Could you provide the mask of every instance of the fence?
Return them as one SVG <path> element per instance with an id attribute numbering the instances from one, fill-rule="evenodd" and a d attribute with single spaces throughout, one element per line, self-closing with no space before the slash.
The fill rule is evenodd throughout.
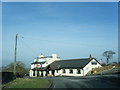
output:
<path id="1" fill-rule="evenodd" d="M 15 79 L 15 77 L 13 73 L 13 72 L 0 72 L 1 73 L 2 73 L 2 84 L 8 83 L 9 82 Z"/>

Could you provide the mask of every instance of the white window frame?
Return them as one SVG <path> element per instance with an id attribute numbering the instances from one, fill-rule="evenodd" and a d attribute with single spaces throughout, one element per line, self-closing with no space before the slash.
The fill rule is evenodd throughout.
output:
<path id="1" fill-rule="evenodd" d="M 97 64 L 97 62 L 93 61 L 92 60 L 91 65 L 98 65 Z M 94 64 L 94 63 L 95 63 L 96 64 Z"/>

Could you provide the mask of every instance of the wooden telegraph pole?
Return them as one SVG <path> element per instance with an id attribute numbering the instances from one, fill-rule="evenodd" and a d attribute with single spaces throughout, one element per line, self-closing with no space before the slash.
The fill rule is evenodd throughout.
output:
<path id="1" fill-rule="evenodd" d="M 17 41 L 18 35 L 17 33 L 15 38 L 15 42 L 14 55 L 14 72 L 13 70 L 15 77 L 16 75 L 16 61 L 17 49 Z"/>

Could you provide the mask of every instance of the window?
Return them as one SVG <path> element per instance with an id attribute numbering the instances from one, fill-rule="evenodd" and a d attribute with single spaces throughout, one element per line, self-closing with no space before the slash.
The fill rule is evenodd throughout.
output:
<path id="1" fill-rule="evenodd" d="M 56 73 L 58 73 L 58 70 L 56 70 Z"/>
<path id="2" fill-rule="evenodd" d="M 80 69 L 77 69 L 77 74 L 81 74 L 81 73 Z"/>
<path id="3" fill-rule="evenodd" d="M 97 62 L 93 61 L 90 63 L 93 65 L 97 65 Z"/>
<path id="4" fill-rule="evenodd" d="M 65 69 L 63 69 L 63 73 L 65 73 Z"/>
<path id="5" fill-rule="evenodd" d="M 74 70 L 70 69 L 70 73 L 73 73 L 73 71 Z"/>
<path id="6" fill-rule="evenodd" d="M 37 76 L 39 76 L 39 71 L 37 71 Z"/>

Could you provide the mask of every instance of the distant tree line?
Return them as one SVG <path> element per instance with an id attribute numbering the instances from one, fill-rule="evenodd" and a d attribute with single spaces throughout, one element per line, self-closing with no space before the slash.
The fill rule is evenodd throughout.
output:
<path id="1" fill-rule="evenodd" d="M 25 68 L 25 64 L 22 62 L 21 61 L 17 61 L 16 64 L 16 76 L 18 77 L 22 77 L 26 74 L 28 74 L 28 69 Z M 4 67 L 2 67 L 2 71 L 5 72 L 13 72 L 14 67 L 14 63 L 10 63 L 10 64 Z"/>

